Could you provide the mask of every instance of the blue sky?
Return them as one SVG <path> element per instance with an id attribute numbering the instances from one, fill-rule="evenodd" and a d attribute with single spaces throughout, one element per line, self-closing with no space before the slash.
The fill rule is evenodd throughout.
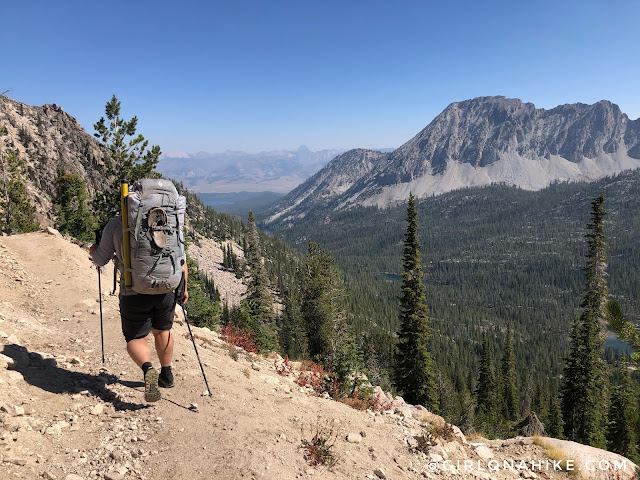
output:
<path id="1" fill-rule="evenodd" d="M 57 2 L 21 0 L 2 3 L 3 24 L 0 30 L 0 92 L 11 89 L 7 96 L 29 104 L 58 103 L 89 131 L 104 112 L 104 104 L 114 92 L 122 102 L 124 115 L 139 117 L 139 131 L 165 152 L 242 150 L 252 152 L 305 145 L 311 148 L 396 147 L 410 139 L 451 102 L 488 95 L 516 97 L 544 108 L 572 102 L 592 103 L 604 98 L 615 102 L 633 119 L 640 117 L 640 39 L 637 28 L 640 17 L 640 2 L 627 0 L 579 1 L 352 1 L 344 0 L 155 2 L 125 1 L 96 2 L 63 0 Z"/>

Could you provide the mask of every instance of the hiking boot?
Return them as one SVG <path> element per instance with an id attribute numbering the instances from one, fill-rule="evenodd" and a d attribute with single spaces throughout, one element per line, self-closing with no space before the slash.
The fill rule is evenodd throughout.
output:
<path id="1" fill-rule="evenodd" d="M 161 397 L 161 393 L 158 389 L 158 379 L 159 377 L 157 371 L 153 368 L 149 368 L 146 372 L 144 376 L 145 386 L 145 393 L 144 397 L 145 401 L 150 402 L 154 402 L 159 401 Z"/>
<path id="2" fill-rule="evenodd" d="M 158 383 L 159 387 L 166 388 L 173 388 L 175 385 L 174 378 L 172 373 L 169 369 L 168 371 L 163 368 L 158 378 Z"/>

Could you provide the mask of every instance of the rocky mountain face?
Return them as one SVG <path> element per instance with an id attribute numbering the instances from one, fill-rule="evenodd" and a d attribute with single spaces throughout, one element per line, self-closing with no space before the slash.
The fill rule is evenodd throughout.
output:
<path id="1" fill-rule="evenodd" d="M 464 187 L 503 183 L 537 191 L 555 181 L 592 181 L 621 171 L 640 167 L 640 119 L 632 121 L 616 105 L 604 100 L 592 105 L 580 104 L 562 105 L 550 110 L 536 109 L 533 104 L 498 96 L 477 98 L 451 104 L 424 129 L 394 152 L 376 155 L 366 150 L 352 150 L 336 158 L 323 169 L 284 198 L 273 210 L 269 221 L 293 219 L 314 208 L 345 208 L 357 205 L 386 207 L 406 200 L 410 191 L 420 197 L 438 194 Z"/>
<path id="2" fill-rule="evenodd" d="M 195 154 L 180 152 L 164 155 L 158 164 L 158 171 L 167 176 L 183 182 L 190 190 L 206 193 L 210 192 L 223 193 L 245 191 L 254 192 L 261 191 L 288 192 L 318 171 L 332 159 L 344 151 L 327 149 L 319 151 L 311 151 L 305 145 L 295 150 L 282 150 L 263 152 L 253 154 L 239 151 L 229 151 L 221 153 L 200 152 Z"/>
<path id="3" fill-rule="evenodd" d="M 8 134 L 0 138 L 0 158 L 13 149 L 23 161 L 26 172 L 25 184 L 36 205 L 38 217 L 41 223 L 50 223 L 52 216 L 52 200 L 55 194 L 55 179 L 58 166 L 64 167 L 68 172 L 78 174 L 85 180 L 90 196 L 104 183 L 104 163 L 105 153 L 96 139 L 86 132 L 76 119 L 66 113 L 57 105 L 31 106 L 0 95 L 0 125 L 6 128 Z"/>

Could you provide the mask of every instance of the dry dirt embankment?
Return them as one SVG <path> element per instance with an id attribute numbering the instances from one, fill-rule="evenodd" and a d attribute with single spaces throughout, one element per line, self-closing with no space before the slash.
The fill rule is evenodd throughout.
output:
<path id="1" fill-rule="evenodd" d="M 273 479 L 320 478 L 324 479 L 523 478 L 567 478 L 566 472 L 531 471 L 531 465 L 514 470 L 486 471 L 486 464 L 492 459 L 502 462 L 506 459 L 543 462 L 548 459 L 542 449 L 523 437 L 506 441 L 467 440 L 459 433 L 446 440 L 439 437 L 427 453 L 411 453 L 427 429 L 441 423 L 437 417 L 392 398 L 387 412 L 358 412 L 343 404 L 316 396 L 294 383 L 293 378 L 277 375 L 273 361 L 240 354 L 237 362 L 231 358 L 228 348 L 215 333 L 196 328 L 198 349 L 214 396 L 202 396 L 205 386 L 184 323 L 179 319 L 174 328 L 176 388 L 163 391 L 162 401 L 148 405 L 143 402 L 141 374 L 127 356 L 119 324 L 117 297 L 109 296 L 110 270 L 102 275 L 105 363 L 101 363 L 100 327 L 97 273 L 82 249 L 58 236 L 39 233 L 0 238 L 0 437 L 0 479 L 175 479 Z M 312 468 L 305 462 L 300 446 L 303 439 L 310 440 L 318 423 L 334 431 L 337 437 L 333 450 L 339 460 L 333 469 Z M 447 465 L 455 467 L 459 462 L 472 462 L 471 470 L 447 471 Z M 605 452 L 591 453 L 604 459 Z"/>

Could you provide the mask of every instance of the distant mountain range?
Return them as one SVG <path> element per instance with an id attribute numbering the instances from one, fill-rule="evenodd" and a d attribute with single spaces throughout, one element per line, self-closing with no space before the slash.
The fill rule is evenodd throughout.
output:
<path id="1" fill-rule="evenodd" d="M 549 110 L 535 108 L 533 104 L 498 96 L 477 98 L 451 104 L 424 129 L 401 147 L 389 153 L 362 149 L 351 150 L 335 158 L 322 169 L 286 196 L 273 208 L 267 222 L 288 222 L 306 215 L 310 210 L 341 209 L 359 205 L 385 207 L 406 201 L 410 191 L 421 198 L 467 187 L 501 183 L 517 186 L 527 190 L 538 190 L 555 181 L 593 181 L 615 173 L 640 167 L 640 120 L 630 120 L 617 105 L 605 100 L 589 105 L 580 103 L 560 106 Z"/>
<path id="2" fill-rule="evenodd" d="M 327 149 L 315 152 L 310 150 L 304 145 L 295 150 L 280 150 L 256 153 L 247 153 L 239 151 L 229 151 L 222 153 L 213 153 L 201 152 L 193 154 L 180 152 L 166 154 L 160 160 L 157 170 L 166 176 L 183 182 L 190 189 L 197 192 L 207 192 L 224 193 L 245 191 L 254 192 L 268 191 L 286 193 L 290 191 L 319 170 L 344 150 Z"/>

